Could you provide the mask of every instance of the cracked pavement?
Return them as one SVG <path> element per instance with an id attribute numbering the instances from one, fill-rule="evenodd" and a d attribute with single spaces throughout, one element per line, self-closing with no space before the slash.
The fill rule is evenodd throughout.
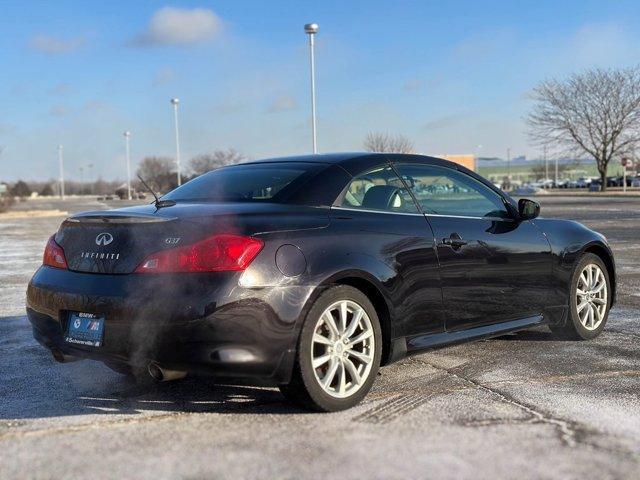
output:
<path id="1" fill-rule="evenodd" d="M 24 313 L 24 293 L 29 276 L 38 266 L 45 241 L 63 218 L 53 217 L 0 220 L 0 401 L 0 478 L 54 478 L 82 476 L 97 478 L 322 478 L 338 474 L 343 478 L 578 478 L 636 478 L 640 467 L 640 257 L 640 198 L 580 198 L 540 196 L 543 216 L 576 219 L 606 234 L 615 250 L 619 274 L 619 302 L 612 312 L 603 336 L 588 342 L 557 341 L 544 327 L 490 340 L 429 351 L 382 369 L 371 393 L 358 408 L 334 414 L 310 414 L 289 406 L 276 389 L 221 386 L 199 377 L 151 386 L 138 386 L 96 362 L 88 361 L 59 365 L 32 338 Z M 105 207 L 92 201 L 67 203 L 62 210 L 75 211 Z M 56 202 L 46 208 L 61 208 Z"/>

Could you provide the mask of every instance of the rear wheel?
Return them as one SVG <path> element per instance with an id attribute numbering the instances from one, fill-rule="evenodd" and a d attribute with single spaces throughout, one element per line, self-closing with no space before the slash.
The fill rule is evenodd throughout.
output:
<path id="1" fill-rule="evenodd" d="M 602 332 L 608 318 L 610 303 L 610 294 L 611 290 L 609 274 L 602 260 L 596 255 L 588 253 L 581 257 L 572 276 L 571 290 L 569 302 L 569 317 L 563 326 L 550 326 L 551 331 L 564 338 L 580 339 L 591 339 L 596 337 Z"/>
<path id="2" fill-rule="evenodd" d="M 305 408 L 320 411 L 336 411 L 349 408 L 361 401 L 370 389 L 376 377 L 380 362 L 382 341 L 378 317 L 372 304 L 362 292 L 350 286 L 335 286 L 327 290 L 317 299 L 306 318 L 300 335 L 292 378 L 289 384 L 280 386 L 281 391 L 287 399 Z"/>

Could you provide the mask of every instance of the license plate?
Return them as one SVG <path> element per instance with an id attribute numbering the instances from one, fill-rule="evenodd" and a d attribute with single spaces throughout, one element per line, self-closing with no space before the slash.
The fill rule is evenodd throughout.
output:
<path id="1" fill-rule="evenodd" d="M 89 313 L 74 312 L 70 312 L 68 321 L 68 325 L 65 340 L 70 343 L 98 347 L 102 344 L 104 328 L 104 317 Z"/>

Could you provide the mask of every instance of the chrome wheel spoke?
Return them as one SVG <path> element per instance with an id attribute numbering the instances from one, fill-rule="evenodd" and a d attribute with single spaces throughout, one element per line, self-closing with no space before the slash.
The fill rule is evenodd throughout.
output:
<path id="1" fill-rule="evenodd" d="M 360 309 L 356 312 L 354 312 L 353 318 L 350 324 L 345 333 L 345 338 L 350 338 L 353 334 L 358 326 L 362 317 L 364 313 L 364 309 Z"/>
<path id="2" fill-rule="evenodd" d="M 595 304 L 600 305 L 606 305 L 606 303 L 607 303 L 605 299 L 597 297 L 596 297 L 591 301 Z"/>
<path id="3" fill-rule="evenodd" d="M 339 363 L 339 367 L 338 371 L 339 375 L 338 386 L 338 393 L 340 394 L 344 394 L 346 390 L 346 372 L 345 368 L 344 361 L 340 361 Z"/>
<path id="4" fill-rule="evenodd" d="M 313 338 L 313 342 L 316 343 L 323 344 L 321 345 L 333 346 L 334 342 L 330 339 L 318 333 L 315 333 Z"/>
<path id="5" fill-rule="evenodd" d="M 318 368 L 328 362 L 332 358 L 332 354 L 325 354 L 325 355 L 318 357 L 316 357 L 313 361 L 313 367 L 314 369 Z"/>
<path id="6" fill-rule="evenodd" d="M 593 308 L 592 306 L 598 325 L 602 320 L 602 315 L 599 309 L 599 308 L 594 305 Z"/>
<path id="7" fill-rule="evenodd" d="M 577 311 L 578 313 L 582 312 L 582 310 L 590 303 L 587 301 L 583 301 L 577 305 Z"/>
<path id="8" fill-rule="evenodd" d="M 357 385 L 359 385 L 363 382 L 358 371 L 356 367 L 351 360 L 347 358 L 347 359 L 344 360 L 344 365 L 346 369 L 351 377 L 353 383 Z"/>
<path id="9" fill-rule="evenodd" d="M 347 328 L 348 306 L 346 301 L 345 301 L 340 304 L 340 333 L 343 335 Z"/>
<path id="10" fill-rule="evenodd" d="M 339 337 L 339 331 L 334 319 L 330 312 L 326 312 L 323 316 L 324 322 L 327 326 L 331 332 L 332 338 L 336 338 Z"/>
<path id="11" fill-rule="evenodd" d="M 322 386 L 326 389 L 331 385 L 338 369 L 340 364 L 337 360 L 331 358 L 329 368 L 325 376 L 322 381 Z"/>
<path id="12" fill-rule="evenodd" d="M 364 364 L 368 364 L 372 362 L 372 357 L 361 352 L 356 351 L 351 349 L 349 349 L 348 351 L 347 349 L 347 354 L 352 357 L 354 357 Z"/>
<path id="13" fill-rule="evenodd" d="M 372 337 L 373 333 L 371 330 L 367 330 L 362 333 L 352 340 L 349 340 L 348 344 L 347 344 L 349 349 L 350 349 L 355 345 L 360 343 L 366 340 L 371 337 Z"/>

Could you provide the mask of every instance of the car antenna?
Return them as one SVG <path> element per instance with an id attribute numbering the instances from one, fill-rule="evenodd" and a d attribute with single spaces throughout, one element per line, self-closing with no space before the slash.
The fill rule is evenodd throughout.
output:
<path id="1" fill-rule="evenodd" d="M 138 173 L 137 176 L 141 182 L 146 188 L 154 197 L 154 204 L 157 209 L 164 207 L 175 205 L 175 201 L 171 200 L 160 200 L 157 195 Z"/>

